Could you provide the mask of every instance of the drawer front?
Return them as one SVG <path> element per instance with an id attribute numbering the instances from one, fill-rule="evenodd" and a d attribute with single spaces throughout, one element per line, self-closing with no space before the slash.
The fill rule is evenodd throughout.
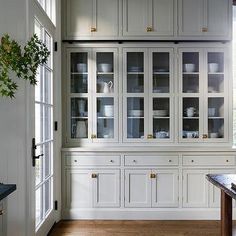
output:
<path id="1" fill-rule="evenodd" d="M 183 165 L 185 166 L 192 165 L 190 166 L 197 165 L 195 166 L 202 165 L 221 166 L 223 165 L 228 166 L 235 165 L 235 157 L 233 156 L 221 155 L 223 156 L 215 156 L 206 155 L 202 156 L 183 156 Z"/>
<path id="2" fill-rule="evenodd" d="M 82 156 L 66 156 L 66 165 L 69 166 L 102 166 L 106 165 L 113 166 L 120 166 L 120 156 L 84 156 L 80 155 Z"/>
<path id="3" fill-rule="evenodd" d="M 174 166 L 178 165 L 178 156 L 125 156 L 125 165 L 128 166 L 142 166 L 147 165 L 145 166 L 159 165 L 163 165 Z"/>

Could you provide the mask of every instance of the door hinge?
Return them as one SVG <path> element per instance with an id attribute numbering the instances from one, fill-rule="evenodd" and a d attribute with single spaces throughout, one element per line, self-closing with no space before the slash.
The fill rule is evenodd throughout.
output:
<path id="1" fill-rule="evenodd" d="M 54 203 L 54 210 L 58 210 L 58 202 L 57 199 Z"/>
<path id="2" fill-rule="evenodd" d="M 58 43 L 56 42 L 54 42 L 54 51 L 57 52 L 58 48 Z"/>
<path id="3" fill-rule="evenodd" d="M 58 122 L 56 121 L 54 121 L 54 131 L 57 131 L 58 129 Z"/>

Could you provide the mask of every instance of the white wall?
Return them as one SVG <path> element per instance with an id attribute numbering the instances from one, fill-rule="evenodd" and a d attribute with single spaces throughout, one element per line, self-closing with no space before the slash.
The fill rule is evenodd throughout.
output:
<path id="1" fill-rule="evenodd" d="M 17 81 L 19 85 L 19 89 L 16 95 L 16 98 L 12 100 L 0 98 L 0 182 L 7 183 L 13 183 L 17 185 L 17 190 L 8 197 L 8 213 L 7 217 L 8 229 L 8 236 L 27 236 L 26 230 L 27 208 L 27 194 L 26 183 L 27 177 L 26 173 L 27 155 L 29 152 L 30 147 L 25 144 L 27 139 L 26 134 L 28 117 L 27 116 L 27 107 L 26 103 L 27 99 L 27 93 L 25 81 L 21 82 Z M 0 37 L 5 33 L 7 33 L 19 42 L 23 43 L 26 41 L 27 31 L 27 0 L 0 0 Z"/>

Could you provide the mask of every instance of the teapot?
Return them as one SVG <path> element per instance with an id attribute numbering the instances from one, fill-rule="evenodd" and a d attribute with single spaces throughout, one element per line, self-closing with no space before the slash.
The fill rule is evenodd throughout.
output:
<path id="1" fill-rule="evenodd" d="M 101 82 L 101 92 L 104 93 L 108 93 L 112 92 L 113 84 L 113 82 L 111 81 L 107 82 Z"/>

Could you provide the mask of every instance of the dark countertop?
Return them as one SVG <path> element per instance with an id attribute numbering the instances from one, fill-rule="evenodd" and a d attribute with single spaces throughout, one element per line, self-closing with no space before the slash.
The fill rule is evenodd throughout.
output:
<path id="1" fill-rule="evenodd" d="M 212 183 L 214 185 L 222 190 L 230 196 L 235 199 L 236 199 L 236 192 L 235 190 L 231 188 L 231 183 L 232 183 L 236 184 L 236 174 L 208 174 L 206 177 L 208 181 Z"/>
<path id="2" fill-rule="evenodd" d="M 0 184 L 0 200 L 4 199 L 5 198 L 9 195 L 16 190 L 16 185 L 14 184 Z"/>

